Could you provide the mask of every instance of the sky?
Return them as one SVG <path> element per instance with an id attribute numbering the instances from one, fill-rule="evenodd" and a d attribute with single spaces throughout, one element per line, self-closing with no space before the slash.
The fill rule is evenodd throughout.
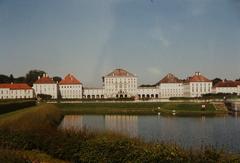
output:
<path id="1" fill-rule="evenodd" d="M 139 84 L 152 84 L 157 82 L 163 77 L 170 72 L 183 79 L 197 71 L 201 72 L 210 79 L 217 77 L 232 79 L 240 78 L 240 0 L 40 0 L 36 1 L 30 0 L 0 0 L 0 74 L 12 74 L 16 76 L 25 75 L 29 70 L 36 69 L 44 70 L 51 76 L 64 76 L 69 73 L 73 73 L 85 86 L 101 86 L 101 77 L 109 73 L 116 68 L 123 68 L 137 75 L 139 79 Z"/>

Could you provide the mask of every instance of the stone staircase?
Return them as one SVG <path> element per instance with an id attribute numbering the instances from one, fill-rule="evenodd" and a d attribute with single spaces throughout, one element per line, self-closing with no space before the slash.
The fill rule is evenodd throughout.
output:
<path id="1" fill-rule="evenodd" d="M 212 103 L 217 111 L 226 111 L 227 113 L 228 109 L 225 104 L 224 102 L 212 102 Z"/>

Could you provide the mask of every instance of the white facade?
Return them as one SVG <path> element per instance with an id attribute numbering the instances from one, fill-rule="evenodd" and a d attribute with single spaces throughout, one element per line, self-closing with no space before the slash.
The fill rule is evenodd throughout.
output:
<path id="1" fill-rule="evenodd" d="M 33 85 L 33 88 L 35 92 L 36 96 L 40 94 L 51 95 L 52 99 L 57 99 L 58 95 L 58 87 L 57 83 L 54 83 L 54 82 L 51 78 L 46 75 L 42 76 L 44 77 L 38 79 Z"/>
<path id="2" fill-rule="evenodd" d="M 238 90 L 238 95 L 240 95 L 240 85 L 237 86 Z"/>
<path id="3" fill-rule="evenodd" d="M 160 94 L 160 98 L 164 98 L 177 97 L 182 97 L 184 93 L 183 92 L 184 88 L 183 87 L 183 81 L 177 78 L 177 77 L 170 73 L 168 73 L 165 77 L 160 80 L 157 84 Z"/>
<path id="4" fill-rule="evenodd" d="M 52 99 L 57 99 L 57 89 L 58 91 L 57 86 L 57 84 L 33 84 L 33 88 L 35 91 L 36 96 L 40 94 L 51 95 L 52 97 Z"/>
<path id="5" fill-rule="evenodd" d="M 213 93 L 227 93 L 232 94 L 234 93 L 239 94 L 239 88 L 240 82 L 236 81 L 229 81 L 225 80 L 223 81 L 222 81 L 216 84 L 213 89 Z"/>
<path id="6" fill-rule="evenodd" d="M 60 80 L 59 87 L 60 97 L 63 99 L 82 99 L 82 95 L 83 93 L 82 89 L 82 85 L 80 81 L 75 78 L 72 74 L 68 74 L 61 82 Z"/>
<path id="7" fill-rule="evenodd" d="M 183 93 L 184 97 L 201 97 L 202 95 L 212 93 L 212 81 L 203 76 L 200 72 L 196 72 L 193 76 L 188 78 L 183 84 Z"/>
<path id="8" fill-rule="evenodd" d="M 185 83 L 184 81 L 183 86 L 183 97 L 190 97 L 190 87 L 189 83 Z"/>
<path id="9" fill-rule="evenodd" d="M 33 89 L 25 84 L 0 84 L 0 99 L 30 99 L 34 98 L 34 93 Z M 20 86 L 18 85 L 24 85 L 24 88 Z M 5 88 L 1 87 L 4 85 Z"/>
<path id="10" fill-rule="evenodd" d="M 161 83 L 159 87 L 160 91 L 160 94 L 161 98 L 179 97 L 183 97 L 184 93 L 183 91 L 184 87 L 183 88 L 183 83 Z"/>
<path id="11" fill-rule="evenodd" d="M 105 95 L 104 91 L 105 93 L 104 89 L 100 88 L 84 88 L 83 98 L 90 99 L 101 99 L 105 98 L 104 93 Z"/>
<path id="12" fill-rule="evenodd" d="M 105 94 L 106 99 L 107 98 L 125 98 L 136 97 L 137 95 L 137 77 L 134 75 L 124 70 L 120 69 L 116 69 L 111 73 L 104 77 L 103 78 Z"/>
<path id="13" fill-rule="evenodd" d="M 66 84 L 62 85 L 59 85 L 59 89 L 61 98 L 64 99 L 81 99 L 82 97 L 82 84 Z"/>
<path id="14" fill-rule="evenodd" d="M 18 90 L 2 89 L 0 87 L 0 99 L 30 99 L 34 98 L 33 91 L 32 89 L 26 90 Z"/>
<path id="15" fill-rule="evenodd" d="M 190 87 L 190 97 L 200 97 L 204 94 L 212 93 L 212 82 L 191 82 L 189 83 Z"/>
<path id="16" fill-rule="evenodd" d="M 238 93 L 238 87 L 217 87 L 213 89 L 214 93 L 228 93 L 233 94 L 234 93 Z"/>
<path id="17" fill-rule="evenodd" d="M 160 96 L 159 89 L 156 87 L 138 87 L 137 91 L 138 97 L 139 99 L 150 98 L 159 98 Z"/>

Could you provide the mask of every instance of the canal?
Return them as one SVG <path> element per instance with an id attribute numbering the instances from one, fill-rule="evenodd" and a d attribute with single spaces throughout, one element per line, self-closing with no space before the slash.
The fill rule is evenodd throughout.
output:
<path id="1" fill-rule="evenodd" d="M 139 116 L 131 115 L 133 116 L 125 115 L 66 115 L 60 125 L 60 129 L 69 129 L 80 130 L 84 128 L 95 131 L 111 131 L 119 133 L 133 137 L 139 137 L 147 141 L 161 141 L 179 144 L 185 148 L 191 148 L 196 149 L 200 148 L 204 146 L 212 146 L 219 149 L 224 149 L 233 152 L 240 152 L 240 117 L 229 116 L 221 117 L 173 117 L 151 116 Z"/>

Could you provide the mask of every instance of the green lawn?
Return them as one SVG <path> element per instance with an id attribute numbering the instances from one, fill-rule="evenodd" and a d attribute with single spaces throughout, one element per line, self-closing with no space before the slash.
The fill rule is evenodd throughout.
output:
<path id="1" fill-rule="evenodd" d="M 182 113 L 180 114 L 175 114 L 178 115 L 191 115 L 195 115 L 193 114 L 199 115 L 203 114 L 205 115 L 209 114 L 210 115 L 222 113 L 223 112 L 217 111 L 216 111 L 213 105 L 209 103 L 204 103 L 184 102 L 157 102 L 153 103 L 85 103 L 63 104 L 57 104 L 57 105 L 64 113 L 65 114 L 125 114 L 132 115 L 130 114 L 137 115 L 155 115 L 159 112 L 165 113 L 165 115 L 168 114 L 172 114 L 172 110 L 174 110 L 178 113 Z M 202 110 L 202 107 L 203 103 L 206 107 L 205 110 Z"/>

